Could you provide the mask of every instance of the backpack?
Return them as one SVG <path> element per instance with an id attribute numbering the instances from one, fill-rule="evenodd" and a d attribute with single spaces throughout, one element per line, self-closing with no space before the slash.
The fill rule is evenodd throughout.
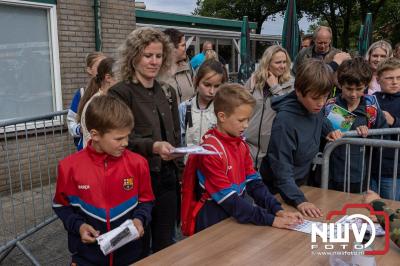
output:
<path id="1" fill-rule="evenodd" d="M 196 222 L 197 216 L 199 212 L 205 203 L 210 197 L 210 196 L 207 192 L 203 190 L 199 200 L 198 195 L 196 188 L 198 182 L 197 171 L 199 167 L 199 156 L 205 156 L 192 154 L 189 157 L 183 172 L 182 179 L 182 188 L 181 211 L 181 228 L 183 236 L 192 236 L 195 232 Z M 227 173 L 229 165 L 224 146 L 222 144 L 215 136 L 211 135 L 207 135 L 206 138 L 210 137 L 214 138 L 221 148 L 227 161 L 227 165 L 226 172 Z M 201 146 L 207 146 L 213 149 L 218 152 L 218 151 L 213 145 L 209 144 L 204 144 Z"/>

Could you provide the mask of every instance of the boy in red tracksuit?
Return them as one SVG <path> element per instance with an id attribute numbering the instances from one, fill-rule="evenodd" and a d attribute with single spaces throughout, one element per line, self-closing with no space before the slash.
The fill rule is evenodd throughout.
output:
<path id="1" fill-rule="evenodd" d="M 141 249 L 141 241 L 135 240 L 126 244 L 109 255 L 105 257 L 97 244 L 96 237 L 117 227 L 127 220 L 131 220 L 141 236 L 145 233 L 143 229 L 150 221 L 154 197 L 151 186 L 151 181 L 147 161 L 141 156 L 125 149 L 128 143 L 128 136 L 133 127 L 133 117 L 128 107 L 120 101 L 110 96 L 100 96 L 93 99 L 87 109 L 86 116 L 86 123 L 91 136 L 91 140 L 86 148 L 60 161 L 58 168 L 57 188 L 53 202 L 53 209 L 63 223 L 68 233 L 68 246 L 72 256 L 72 265 L 128 265 L 140 259 Z"/>
<path id="2" fill-rule="evenodd" d="M 196 233 L 228 217 L 233 217 L 240 223 L 252 223 L 258 225 L 271 225 L 278 228 L 288 228 L 303 221 L 300 213 L 284 211 L 280 204 L 268 190 L 264 184 L 258 172 L 254 169 L 248 146 L 241 136 L 247 127 L 255 103 L 254 99 L 244 87 L 238 84 L 226 84 L 221 86 L 214 99 L 214 110 L 217 117 L 217 127 L 208 131 L 203 138 L 203 145 L 207 150 L 217 151 L 219 155 L 200 156 L 197 173 L 200 185 L 209 197 L 198 213 L 196 224 Z M 255 204 L 245 197 L 246 193 L 252 197 Z"/>

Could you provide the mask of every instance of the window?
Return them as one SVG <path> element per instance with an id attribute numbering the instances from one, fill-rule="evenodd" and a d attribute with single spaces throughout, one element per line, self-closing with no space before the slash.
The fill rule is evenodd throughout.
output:
<path id="1" fill-rule="evenodd" d="M 60 71 L 58 50 L 56 11 L 56 4 L 49 4 L 52 1 L 42 1 L 43 3 L 23 1 L 11 1 L 0 0 L 0 45 L 0 121 L 15 118 L 27 117 L 45 114 L 62 109 Z"/>

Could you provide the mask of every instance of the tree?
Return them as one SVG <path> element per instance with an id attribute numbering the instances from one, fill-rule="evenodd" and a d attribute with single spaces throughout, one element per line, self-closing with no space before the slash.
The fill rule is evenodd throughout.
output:
<path id="1" fill-rule="evenodd" d="M 389 0 L 383 5 L 379 16 L 377 16 L 375 21 L 374 36 L 375 39 L 385 39 L 390 41 L 394 45 L 400 41 L 400 2 L 397 0 Z"/>
<path id="2" fill-rule="evenodd" d="M 333 1 L 321 0 L 318 1 L 314 0 L 299 0 L 298 5 L 302 12 L 306 13 L 310 18 L 312 20 L 326 21 L 328 25 L 332 28 L 333 37 L 332 42 L 335 47 L 340 47 L 345 50 L 355 46 L 360 26 L 364 21 L 367 12 L 371 12 L 373 15 L 373 23 L 382 16 L 382 10 L 388 0 L 358 0 L 354 1 L 342 0 Z M 398 1 L 390 0 L 394 3 Z"/>
<path id="3" fill-rule="evenodd" d="M 400 1 L 396 0 L 357 0 L 353 1 L 345 0 L 297 0 L 297 10 L 299 18 L 304 14 L 308 16 L 310 21 L 314 21 L 317 24 L 324 24 L 331 27 L 332 31 L 332 40 L 333 46 L 340 48 L 344 50 L 354 49 L 357 43 L 360 27 L 364 22 L 366 13 L 371 12 L 373 16 L 374 31 L 373 36 L 375 40 L 382 39 L 388 39 L 394 44 L 400 40 Z M 257 22 L 257 33 L 260 33 L 263 22 L 268 18 L 284 12 L 287 1 L 283 0 L 276 1 L 262 0 L 197 0 L 197 6 L 194 12 L 195 15 L 199 15 L 231 19 L 242 19 L 242 16 L 247 15 L 250 21 Z"/>
<path id="4" fill-rule="evenodd" d="M 306 0 L 301 0 L 297 3 L 302 12 L 306 13 L 310 20 L 315 21 L 322 21 L 326 22 L 327 26 L 331 27 L 332 31 L 332 40 L 333 46 L 338 47 L 339 39 L 343 41 L 346 35 L 348 35 L 348 31 L 350 23 L 350 18 L 352 17 L 353 13 L 354 4 L 349 1 L 344 0 L 338 1 L 320 0 L 322 1 Z M 348 45 L 343 45 L 348 49 Z"/>
<path id="5" fill-rule="evenodd" d="M 286 1 L 282 0 L 275 1 L 263 0 L 197 0 L 197 6 L 193 13 L 195 15 L 223 18 L 230 19 L 237 19 L 241 20 L 243 16 L 247 15 L 250 21 L 257 22 L 257 28 L 256 32 L 259 33 L 261 32 L 261 28 L 263 23 L 267 18 L 285 10 L 286 6 Z"/>

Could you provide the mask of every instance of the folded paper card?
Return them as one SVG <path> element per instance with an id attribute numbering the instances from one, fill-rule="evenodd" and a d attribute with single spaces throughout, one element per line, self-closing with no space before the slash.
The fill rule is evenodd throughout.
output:
<path id="1" fill-rule="evenodd" d="M 327 117 L 330 121 L 334 129 L 343 132 L 349 131 L 357 116 L 354 114 L 339 106 L 335 104 L 334 104 L 331 109 Z"/>
<path id="2" fill-rule="evenodd" d="M 201 146 L 195 145 L 190 145 L 192 146 L 184 147 L 178 147 L 171 151 L 171 153 L 182 154 L 191 154 L 208 155 L 218 155 L 218 152 L 212 151 L 210 151 Z"/>
<path id="3" fill-rule="evenodd" d="M 139 234 L 131 219 L 126 221 L 118 227 L 108 232 L 97 237 L 97 241 L 104 255 L 107 255 L 117 249 L 131 241 L 135 240 L 135 239 L 139 238 Z"/>

